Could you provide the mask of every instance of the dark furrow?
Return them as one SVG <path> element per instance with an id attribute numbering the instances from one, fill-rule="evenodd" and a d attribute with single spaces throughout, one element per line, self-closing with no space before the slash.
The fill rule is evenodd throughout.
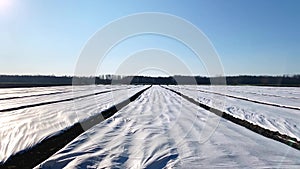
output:
<path id="1" fill-rule="evenodd" d="M 87 130 L 113 115 L 121 109 L 138 98 L 141 94 L 150 88 L 150 86 L 138 92 L 129 98 L 113 106 L 108 109 L 103 111 L 97 115 L 91 117 L 84 121 L 80 123 L 75 123 L 74 125 L 58 134 L 45 139 L 39 143 L 30 148 L 17 153 L 17 154 L 13 155 L 5 162 L 0 164 L 0 169 L 18 169 L 22 168 L 23 169 L 32 168 L 40 164 L 69 143 L 81 134 Z"/>
<path id="2" fill-rule="evenodd" d="M 101 94 L 113 91 L 128 89 L 129 88 L 123 88 L 125 89 L 120 89 L 108 90 L 95 93 L 84 95 L 76 97 L 60 100 L 51 101 L 39 103 L 34 104 L 26 105 L 10 108 L 0 110 L 0 112 L 5 112 L 17 110 L 22 109 L 35 107 L 40 106 L 51 104 L 63 102 L 71 101 L 84 98 L 92 96 Z"/>
<path id="3" fill-rule="evenodd" d="M 224 96 L 228 97 L 242 100 L 251 102 L 259 104 L 267 105 L 277 107 L 291 109 L 296 110 L 300 110 L 300 108 L 296 107 L 293 107 L 285 105 L 280 105 L 272 103 L 263 102 L 259 101 L 246 98 L 236 96 L 225 94 L 214 92 L 202 90 L 197 89 L 197 91 L 203 92 L 204 93 L 208 93 Z M 192 90 L 190 89 L 184 88 L 184 89 L 188 90 Z"/>
<path id="4" fill-rule="evenodd" d="M 90 90 L 89 88 L 87 89 L 75 90 L 76 91 L 72 90 L 68 91 L 63 91 L 57 92 L 59 91 L 55 92 L 42 94 L 31 95 L 19 96 L 12 97 L 0 98 L 0 100 L 4 100 L 19 99 L 31 97 L 45 96 L 49 95 L 53 95 L 65 93 L 76 92 L 80 92 Z"/>
<path id="5" fill-rule="evenodd" d="M 161 86 L 162 87 L 177 94 L 192 103 L 202 108 L 223 118 L 236 124 L 246 128 L 265 137 L 272 139 L 285 144 L 298 150 L 300 150 L 300 141 L 293 137 L 283 134 L 282 134 L 277 131 L 272 131 L 270 130 L 254 124 L 245 120 L 240 119 L 220 110 L 213 108 L 207 105 L 201 103 L 179 92 L 169 88 Z"/>
<path id="6" fill-rule="evenodd" d="M 40 94 L 32 95 L 22 96 L 8 97 L 4 98 L 0 98 L 0 100 L 6 100 L 19 99 L 33 97 L 45 96 L 50 95 L 54 95 L 58 94 L 67 93 L 71 91 L 66 91 L 64 92 L 56 92 L 48 93 Z"/>

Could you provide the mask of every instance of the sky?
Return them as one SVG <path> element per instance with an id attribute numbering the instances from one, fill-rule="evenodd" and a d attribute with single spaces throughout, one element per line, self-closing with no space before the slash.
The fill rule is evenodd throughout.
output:
<path id="1" fill-rule="evenodd" d="M 217 53 L 225 75 L 285 75 L 300 74 L 300 11 L 300 0 L 271 0 L 267 1 L 255 0 L 208 0 L 204 1 L 198 0 L 118 0 L 87 0 L 42 0 L 0 0 L 0 74 L 37 75 L 74 75 L 82 51 L 90 39 L 101 29 L 112 22 L 126 16 L 146 12 L 156 12 L 170 14 L 183 19 L 196 26 L 209 40 Z M 126 39 L 113 47 L 98 65 L 96 74 L 141 74 L 158 76 L 175 74 L 210 75 L 205 65 L 192 51 L 178 40 L 158 35 L 145 34 Z M 159 63 L 159 57 L 175 56 L 174 60 L 178 60 L 190 71 L 181 71 L 180 65 L 176 71 L 173 60 L 168 61 L 166 67 L 156 67 L 154 61 L 152 67 L 134 71 L 130 70 L 131 66 L 124 62 L 132 57 L 139 58 L 139 53 L 141 59 L 135 60 L 133 64 L 143 65 L 143 63 L 154 59 Z M 162 55 L 158 57 L 147 53 L 150 49 L 154 49 L 154 54 L 159 55 L 160 50 Z M 126 64 L 128 68 L 121 67 Z"/>

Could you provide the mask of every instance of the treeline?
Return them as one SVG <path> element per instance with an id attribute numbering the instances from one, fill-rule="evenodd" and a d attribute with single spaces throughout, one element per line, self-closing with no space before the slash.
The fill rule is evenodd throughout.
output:
<path id="1" fill-rule="evenodd" d="M 13 75 L 0 75 L 0 87 L 35 87 L 50 86 L 73 85 L 78 85 L 101 84 L 132 84 L 139 85 L 137 84 L 166 85 L 211 85 L 209 84 L 217 85 L 221 85 L 225 84 L 230 85 L 245 85 L 284 86 L 289 86 L 300 87 L 300 75 L 288 76 L 237 76 L 219 77 L 215 77 L 189 76 L 181 76 L 159 77 L 132 76 L 103 75 L 96 77 L 83 77 L 61 76 L 33 76 L 27 75 L 23 76 Z"/>

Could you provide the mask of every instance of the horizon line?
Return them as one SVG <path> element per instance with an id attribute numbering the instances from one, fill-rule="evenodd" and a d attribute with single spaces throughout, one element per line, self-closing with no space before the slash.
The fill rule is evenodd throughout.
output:
<path id="1" fill-rule="evenodd" d="M 225 77 L 239 77 L 243 76 L 256 77 L 263 77 L 261 76 L 270 77 L 287 77 L 300 76 L 300 73 L 296 73 L 294 74 L 283 74 L 279 75 L 263 74 L 256 74 L 258 75 L 248 74 L 230 75 L 218 75 L 214 76 L 200 75 L 178 75 L 180 74 L 174 75 L 165 76 L 163 75 L 152 75 L 121 75 L 109 74 L 91 75 L 81 75 L 83 76 L 75 75 L 57 75 L 51 74 L 53 75 L 45 74 L 0 74 L 0 76 L 35 76 L 54 77 L 79 77 L 84 78 L 99 77 L 103 76 L 103 77 L 107 76 L 120 77 L 143 77 L 160 78 L 164 78 L 180 76 L 183 77 L 201 77 L 206 78 Z"/>

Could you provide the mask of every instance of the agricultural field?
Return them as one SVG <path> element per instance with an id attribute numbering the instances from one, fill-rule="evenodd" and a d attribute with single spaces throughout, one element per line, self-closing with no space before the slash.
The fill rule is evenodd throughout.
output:
<path id="1" fill-rule="evenodd" d="M 286 87 L 230 86 L 202 86 L 176 85 L 172 86 L 162 85 L 99 85 L 95 86 L 73 86 L 22 88 L 0 89 L 0 168 L 123 168 L 246 168 L 300 168 L 300 88 Z"/>

